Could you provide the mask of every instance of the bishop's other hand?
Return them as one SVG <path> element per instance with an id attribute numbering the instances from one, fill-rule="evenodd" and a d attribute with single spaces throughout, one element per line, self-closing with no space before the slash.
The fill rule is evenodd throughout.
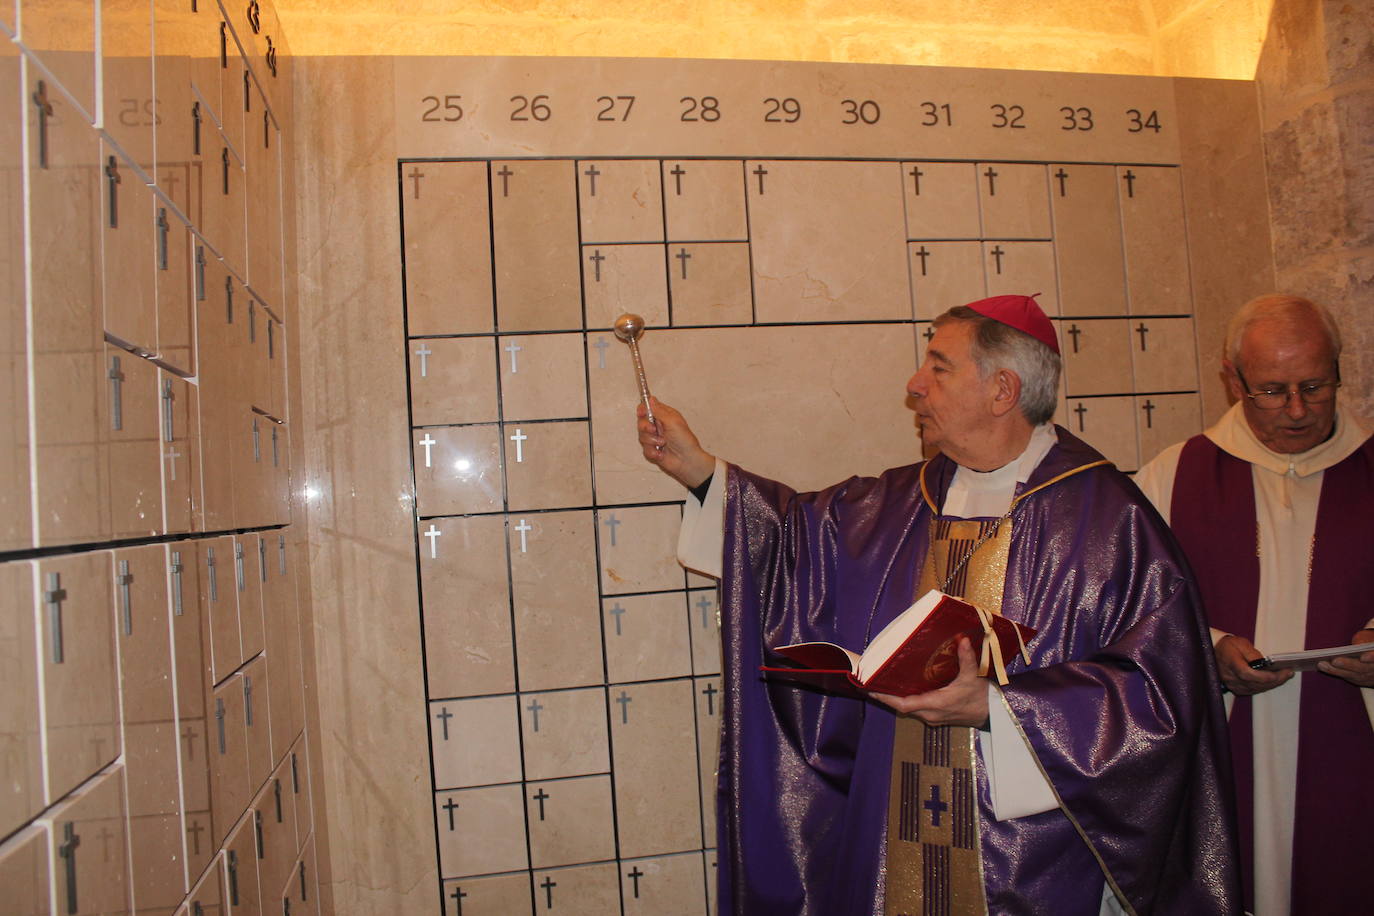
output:
<path id="1" fill-rule="evenodd" d="M 680 412 L 651 396 L 653 419 L 649 419 L 645 404 L 639 404 L 636 411 L 638 419 L 638 438 L 645 458 L 686 487 L 693 488 L 705 481 L 715 472 L 715 457 L 704 450 Z"/>

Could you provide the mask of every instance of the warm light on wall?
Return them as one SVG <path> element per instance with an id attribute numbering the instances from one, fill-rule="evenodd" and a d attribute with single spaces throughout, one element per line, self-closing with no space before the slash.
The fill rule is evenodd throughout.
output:
<path id="1" fill-rule="evenodd" d="M 291 51 L 297 55 L 439 55 L 643 57 L 823 61 L 1252 79 L 1265 35 L 1272 0 L 1040 0 L 1028 4 L 1022 0 L 805 0 L 505 0 L 411 0 L 383 5 L 350 0 L 281 0 L 278 9 Z"/>

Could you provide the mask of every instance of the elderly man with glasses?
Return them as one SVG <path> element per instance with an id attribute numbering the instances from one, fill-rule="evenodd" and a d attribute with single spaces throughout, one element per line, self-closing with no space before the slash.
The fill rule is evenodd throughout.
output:
<path id="1" fill-rule="evenodd" d="M 1223 369 L 1235 405 L 1207 432 L 1167 449 L 1142 469 L 1135 480 L 1171 525 L 1196 572 L 1228 701 L 1248 910 L 1258 915 L 1355 912 L 1369 906 L 1358 880 L 1374 859 L 1374 835 L 1365 820 L 1374 807 L 1374 577 L 1374 441 L 1369 430 L 1338 402 L 1340 331 L 1326 309 L 1305 299 L 1273 294 L 1245 304 L 1229 323 Z M 1257 670 L 1250 665 L 1269 653 L 1328 647 L 1371 642 L 1371 651 L 1319 663 L 1314 671 Z"/>

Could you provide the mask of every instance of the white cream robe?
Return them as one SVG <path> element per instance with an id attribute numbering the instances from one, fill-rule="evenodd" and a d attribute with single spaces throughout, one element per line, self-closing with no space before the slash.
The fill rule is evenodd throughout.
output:
<path id="1" fill-rule="evenodd" d="M 1252 465 L 1261 561 L 1254 645 L 1264 654 L 1305 649 L 1308 580 L 1318 504 L 1324 472 L 1359 448 L 1371 434 L 1351 414 L 1338 410 L 1333 437 L 1306 452 L 1289 455 L 1272 452 L 1256 439 L 1238 403 L 1203 434 L 1223 451 Z M 1297 766 L 1297 742 L 1301 677 L 1294 677 L 1282 686 L 1252 697 L 1254 751 L 1255 903 L 1257 916 L 1288 915 Z M 1164 451 L 1138 471 L 1134 481 L 1169 522 L 1175 476 L 1184 443 L 1177 443 Z M 1374 728 L 1374 689 L 1361 690 Z M 1228 633 L 1212 629 L 1213 645 Z M 1228 715 L 1233 697 L 1227 695 Z"/>

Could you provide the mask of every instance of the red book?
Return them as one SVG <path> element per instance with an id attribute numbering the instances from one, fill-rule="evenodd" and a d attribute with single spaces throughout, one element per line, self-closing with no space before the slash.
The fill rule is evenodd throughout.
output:
<path id="1" fill-rule="evenodd" d="M 960 638 L 968 638 L 976 657 L 981 658 L 988 627 L 997 636 L 993 644 L 1004 668 L 1037 631 L 996 614 L 986 614 L 964 601 L 933 589 L 887 625 L 860 655 L 830 642 L 811 642 L 777 647 L 774 651 L 801 667 L 761 667 L 764 672 L 793 678 L 844 693 L 846 684 L 865 690 L 901 696 L 926 692 L 949 684 L 958 673 L 957 645 Z M 985 676 L 994 668 L 989 653 L 979 673 Z"/>

